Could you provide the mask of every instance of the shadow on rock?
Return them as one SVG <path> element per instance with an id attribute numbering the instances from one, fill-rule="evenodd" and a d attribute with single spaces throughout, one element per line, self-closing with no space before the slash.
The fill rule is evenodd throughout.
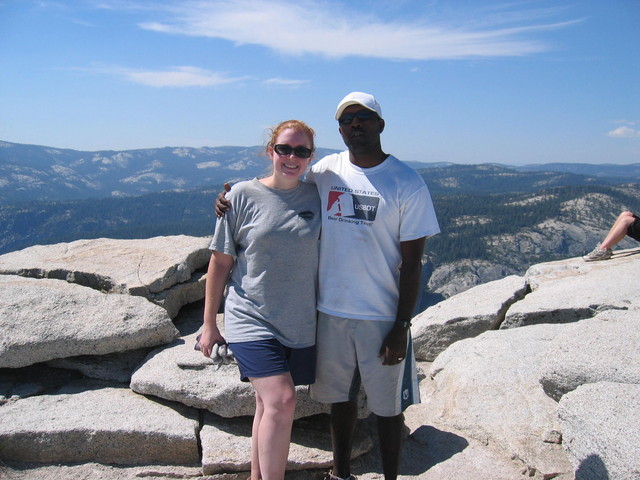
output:
<path id="1" fill-rule="evenodd" d="M 581 462 L 575 474 L 575 480 L 610 480 L 610 476 L 604 463 L 598 455 L 590 455 Z"/>
<path id="2" fill-rule="evenodd" d="M 402 474 L 413 475 L 423 473 L 439 463 L 446 461 L 455 455 L 463 451 L 469 444 L 467 440 L 460 436 L 450 432 L 441 431 L 431 426 L 421 426 L 414 433 L 409 436 L 409 440 L 405 446 L 405 455 L 411 455 L 409 449 L 414 449 L 419 450 L 419 455 L 415 455 L 414 461 L 409 465 L 402 469 Z"/>
<path id="3" fill-rule="evenodd" d="M 636 249 L 634 250 L 616 251 L 615 250 L 614 255 L 616 259 L 621 258 L 633 256 L 640 254 L 640 249 Z"/>

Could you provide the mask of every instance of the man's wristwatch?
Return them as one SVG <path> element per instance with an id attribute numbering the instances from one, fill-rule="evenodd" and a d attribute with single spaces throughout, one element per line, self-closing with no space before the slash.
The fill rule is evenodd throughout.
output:
<path id="1" fill-rule="evenodd" d="M 395 326 L 399 327 L 405 330 L 408 330 L 411 326 L 411 322 L 408 320 L 395 320 L 394 325 Z"/>

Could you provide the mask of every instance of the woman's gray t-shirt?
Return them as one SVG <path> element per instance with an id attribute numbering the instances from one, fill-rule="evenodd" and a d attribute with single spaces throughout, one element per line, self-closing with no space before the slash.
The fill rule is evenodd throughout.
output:
<path id="1" fill-rule="evenodd" d="M 228 342 L 241 342 L 275 338 L 289 348 L 304 348 L 315 344 L 316 322 L 316 302 L 319 243 L 321 226 L 320 199 L 315 185 L 300 182 L 293 190 L 272 189 L 255 179 L 237 183 L 227 195 L 233 207 L 217 223 L 210 249 L 234 256 L 235 260 L 228 284 L 228 291 L 225 303 L 225 337 Z"/>

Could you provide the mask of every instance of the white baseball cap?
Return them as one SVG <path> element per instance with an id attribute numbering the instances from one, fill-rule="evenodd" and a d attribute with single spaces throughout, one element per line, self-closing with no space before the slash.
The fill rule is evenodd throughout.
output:
<path id="1" fill-rule="evenodd" d="M 381 106 L 373 96 L 369 94 L 361 92 L 352 92 L 345 96 L 340 102 L 336 110 L 335 119 L 338 120 L 346 108 L 352 105 L 360 105 L 376 113 L 382 119 Z"/>

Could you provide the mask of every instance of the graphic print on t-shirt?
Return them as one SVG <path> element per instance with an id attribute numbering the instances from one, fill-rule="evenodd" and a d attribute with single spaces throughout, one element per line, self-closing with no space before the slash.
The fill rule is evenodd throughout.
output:
<path id="1" fill-rule="evenodd" d="M 379 199 L 377 196 L 369 195 L 355 194 L 338 191 L 330 191 L 327 204 L 327 209 L 329 216 L 344 217 L 364 220 L 370 222 L 375 220 L 379 203 Z"/>

